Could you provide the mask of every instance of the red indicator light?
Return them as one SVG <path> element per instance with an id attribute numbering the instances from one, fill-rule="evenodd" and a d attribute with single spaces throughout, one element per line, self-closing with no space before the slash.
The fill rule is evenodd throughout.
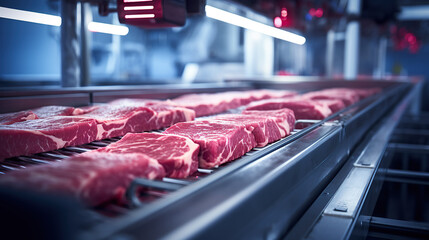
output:
<path id="1" fill-rule="evenodd" d="M 282 18 L 286 18 L 288 15 L 287 9 L 286 8 L 282 8 L 281 12 L 281 16 Z"/>
<path id="2" fill-rule="evenodd" d="M 128 3 L 139 2 L 150 2 L 153 0 L 124 0 L 124 3 Z"/>
<path id="3" fill-rule="evenodd" d="M 315 12 L 315 16 L 319 18 L 323 16 L 323 12 L 324 13 L 322 8 L 318 8 Z"/>
<path id="4" fill-rule="evenodd" d="M 313 17 L 321 18 L 323 16 L 324 12 L 322 8 L 314 9 L 316 8 L 312 8 L 309 10 L 309 14 L 312 18 Z"/>
<path id="5" fill-rule="evenodd" d="M 278 28 L 282 27 L 282 22 L 283 22 L 281 18 L 279 17 L 275 17 L 274 20 L 274 26 Z"/>
<path id="6" fill-rule="evenodd" d="M 408 33 L 405 35 L 405 39 L 411 44 L 415 44 L 416 42 L 416 38 L 413 34 L 409 33 Z"/>

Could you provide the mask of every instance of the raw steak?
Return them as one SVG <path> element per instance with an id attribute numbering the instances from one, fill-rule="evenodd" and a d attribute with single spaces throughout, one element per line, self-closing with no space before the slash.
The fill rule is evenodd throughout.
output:
<path id="1" fill-rule="evenodd" d="M 279 98 L 283 98 L 295 96 L 298 94 L 294 91 L 284 90 L 276 90 L 266 89 L 262 89 L 260 90 L 252 90 L 241 93 L 244 94 L 249 94 L 250 96 L 250 100 L 253 101 L 257 101 L 266 99 Z M 247 104 L 249 103 L 244 103 Z"/>
<path id="2" fill-rule="evenodd" d="M 232 123 L 233 124 L 241 124 L 241 123 L 245 125 L 247 129 L 253 129 L 252 132 L 255 138 L 258 147 L 263 147 L 270 143 L 278 140 L 284 137 L 285 133 L 283 129 L 278 125 L 274 118 L 267 117 L 254 115 L 232 114 L 226 114 L 220 115 L 211 119 L 219 120 Z"/>
<path id="3" fill-rule="evenodd" d="M 152 118 L 148 123 L 154 131 L 155 130 L 165 128 L 171 126 L 176 123 L 179 122 L 191 121 L 195 119 L 195 111 L 190 109 L 174 106 L 169 105 L 166 101 L 153 100 L 149 99 L 135 99 L 125 98 L 123 99 L 118 99 L 109 103 L 109 104 L 113 105 L 132 106 L 143 106 L 147 107 L 151 109 L 156 113 L 156 117 Z"/>
<path id="4" fill-rule="evenodd" d="M 274 110 L 246 110 L 242 112 L 242 114 L 249 115 L 254 115 L 267 117 L 274 118 L 281 130 L 282 137 L 284 137 L 290 135 L 290 132 L 294 129 L 295 121 L 295 117 L 294 113 L 291 109 L 283 108 L 284 109 Z"/>
<path id="5" fill-rule="evenodd" d="M 169 127 L 176 123 L 181 122 L 191 121 L 195 119 L 196 115 L 194 110 L 181 107 L 172 106 L 164 105 L 158 104 L 160 105 L 156 105 L 148 106 L 148 108 L 153 110 L 156 114 L 156 118 L 155 118 L 150 122 L 154 125 L 153 130 L 160 129 L 161 129 Z"/>
<path id="6" fill-rule="evenodd" d="M 90 112 L 79 116 L 95 119 L 97 121 L 98 131 L 96 138 L 98 140 L 120 136 L 122 136 L 130 132 L 140 132 L 154 130 L 152 124 L 148 124 L 148 122 L 155 121 L 156 117 L 156 113 L 151 109 L 146 107 L 138 106 L 110 105 L 105 104 L 94 108 L 95 109 Z"/>
<path id="7" fill-rule="evenodd" d="M 118 99 L 108 102 L 108 104 L 117 105 L 135 105 L 135 104 L 147 106 L 166 103 L 166 101 L 152 99 L 148 99 L 130 98 L 121 98 L 119 99 Z"/>
<path id="8" fill-rule="evenodd" d="M 319 91 L 311 92 L 302 95 L 304 98 L 313 100 L 330 99 L 338 99 L 343 101 L 346 106 L 347 106 L 351 105 L 355 103 L 360 99 L 358 94 L 352 90 L 351 89 L 337 88 L 339 89 L 332 88 L 334 89 L 327 89 Z"/>
<path id="9" fill-rule="evenodd" d="M 78 155 L 62 161 L 46 165 L 40 165 L 31 167 L 21 170 L 11 172 L 0 178 L 0 183 L 10 186 L 28 188 L 45 192 L 57 193 L 72 196 L 84 203 L 90 206 L 95 206 L 108 201 L 115 200 L 122 200 L 126 189 L 134 178 L 138 177 L 152 179 L 164 177 L 165 173 L 163 167 L 155 160 L 142 153 L 125 154 L 105 153 L 95 151 Z"/>
<path id="10" fill-rule="evenodd" d="M 37 118 L 43 118 L 55 116 L 70 116 L 83 114 L 83 110 L 78 108 L 62 106 L 46 106 L 31 110 L 39 117 Z"/>
<path id="11" fill-rule="evenodd" d="M 42 119 L 38 119 L 16 123 L 9 125 L 4 125 L 0 126 L 0 144 L 1 148 L 0 155 L 0 159 L 23 155 L 25 155 L 54 150 L 67 146 L 73 146 L 88 143 L 95 140 L 97 133 L 97 124 L 95 120 L 86 118 L 63 116 L 59 116 Z"/>
<path id="12" fill-rule="evenodd" d="M 85 106 L 80 108 L 82 111 L 81 115 L 89 113 L 97 109 L 102 106 L 104 106 L 107 104 L 95 104 L 97 105 Z"/>
<path id="13" fill-rule="evenodd" d="M 330 109 L 333 112 L 331 113 L 335 113 L 345 108 L 346 107 L 343 101 L 339 99 L 322 99 L 318 100 L 313 100 L 322 104 L 326 104 Z"/>
<path id="14" fill-rule="evenodd" d="M 224 99 L 222 95 L 216 94 L 188 94 L 190 95 L 185 95 L 178 98 L 171 100 L 170 104 L 183 107 L 194 110 L 197 117 L 211 115 L 224 112 L 229 109 L 236 108 L 241 105 L 240 99 Z"/>
<path id="15" fill-rule="evenodd" d="M 293 110 L 295 115 L 296 119 L 316 119 L 320 120 L 325 118 L 332 114 L 332 112 L 327 105 L 319 103 L 315 101 L 290 98 L 279 98 L 275 99 L 270 99 L 258 101 L 252 103 L 247 106 L 246 110 L 276 110 L 286 108 Z"/>
<path id="16" fill-rule="evenodd" d="M 167 177 L 180 178 L 184 178 L 190 175 L 196 171 L 198 167 L 198 161 L 199 145 L 193 142 L 187 137 L 162 134 L 158 133 L 127 133 L 122 139 L 117 142 L 113 143 L 106 147 L 98 150 L 103 152 L 124 153 L 143 153 L 156 160 L 164 167 Z"/>
<path id="17" fill-rule="evenodd" d="M 203 168 L 211 168 L 229 161 L 231 161 L 243 155 L 257 145 L 251 129 L 247 129 L 245 125 L 241 124 L 232 124 L 227 122 L 214 120 L 207 120 L 205 121 L 197 121 L 178 123 L 167 129 L 164 133 L 189 137 L 191 140 L 200 145 L 199 166 Z"/>
<path id="18" fill-rule="evenodd" d="M 16 112 L 10 113 L 0 114 L 0 125 L 9 125 L 14 123 L 19 122 L 36 119 L 38 118 L 36 114 L 34 112 L 30 111 L 19 111 L 21 112 Z"/>
<path id="19" fill-rule="evenodd" d="M 197 117 L 211 115 L 221 113 L 231 109 L 234 109 L 247 104 L 253 101 L 271 98 L 293 96 L 297 94 L 291 91 L 281 90 L 262 90 L 234 91 L 215 93 L 193 94 L 189 94 L 181 96 L 172 100 L 171 104 L 195 110 Z"/>

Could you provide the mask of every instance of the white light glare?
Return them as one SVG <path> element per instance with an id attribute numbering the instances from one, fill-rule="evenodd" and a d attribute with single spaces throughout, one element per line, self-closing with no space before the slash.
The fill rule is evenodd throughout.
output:
<path id="1" fill-rule="evenodd" d="M 208 5 L 205 6 L 206 16 L 217 20 L 231 24 L 251 30 L 276 38 L 297 44 L 302 45 L 306 42 L 305 38 L 299 35 L 283 30 L 278 29 L 268 25 L 255 21 L 249 19 L 226 11 Z"/>
<path id="2" fill-rule="evenodd" d="M 131 15 L 125 15 L 125 18 L 128 19 L 135 19 L 142 18 L 144 19 L 149 18 L 153 18 L 156 16 L 153 14 L 133 14 Z"/>
<path id="3" fill-rule="evenodd" d="M 29 22 L 42 24 L 54 26 L 61 26 L 61 17 L 52 15 L 33 12 L 27 11 L 8 8 L 4 7 L 0 7 L 0 18 L 4 18 Z"/>
<path id="4" fill-rule="evenodd" d="M 8 8 L 0 7 L 0 18 L 5 18 L 9 19 L 29 22 L 42 24 L 54 26 L 61 26 L 61 21 L 62 23 L 61 17 L 53 15 L 39 13 L 27 11 Z M 88 30 L 93 32 L 97 32 L 110 34 L 121 35 L 127 35 L 129 31 L 129 28 L 125 26 L 121 26 L 117 25 L 100 23 L 96 22 L 92 22 L 88 24 Z"/>
<path id="5" fill-rule="evenodd" d="M 135 2 L 150 2 L 153 0 L 124 0 L 124 3 Z"/>
<path id="6" fill-rule="evenodd" d="M 117 35 L 121 35 L 123 36 L 128 34 L 129 30 L 129 28 L 125 26 L 116 25 L 100 23 L 96 22 L 90 22 L 88 25 L 88 30 L 92 32 L 106 33 L 109 34 Z"/>
<path id="7" fill-rule="evenodd" d="M 125 6 L 124 9 L 126 11 L 131 10 L 129 11 L 138 10 L 150 10 L 154 9 L 154 6 L 149 5 L 147 6 Z"/>
<path id="8" fill-rule="evenodd" d="M 417 6 L 411 6 L 401 7 L 401 10 L 397 17 L 400 20 L 425 20 L 429 19 L 429 5 L 419 5 Z"/>

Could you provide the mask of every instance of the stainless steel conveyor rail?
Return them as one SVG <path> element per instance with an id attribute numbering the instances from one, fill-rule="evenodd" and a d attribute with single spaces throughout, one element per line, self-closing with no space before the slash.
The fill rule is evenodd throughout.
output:
<path id="1" fill-rule="evenodd" d="M 365 224 L 365 219 L 361 216 L 370 216 L 376 202 L 381 185 L 381 181 L 374 181 L 377 171 L 382 165 L 383 169 L 388 162 L 381 162 L 386 153 L 386 148 L 391 147 L 389 144 L 389 139 L 401 118 L 405 113 L 409 105 L 420 90 L 421 85 L 416 85 L 384 119 L 373 127 L 371 129 L 350 156 L 344 165 L 335 177 L 308 209 L 293 228 L 285 235 L 284 239 L 348 239 L 356 234 L 363 235 L 363 233 L 368 231 L 368 224 Z"/>

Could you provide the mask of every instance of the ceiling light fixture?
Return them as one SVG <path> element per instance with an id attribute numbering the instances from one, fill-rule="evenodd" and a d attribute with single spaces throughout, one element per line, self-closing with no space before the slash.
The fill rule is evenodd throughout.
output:
<path id="1" fill-rule="evenodd" d="M 209 5 L 207 4 L 205 8 L 207 17 L 231 24 L 251 30 L 270 36 L 276 38 L 300 45 L 302 45 L 306 42 L 306 38 L 297 34 L 276 28 L 253 20 L 231 13 Z"/>

